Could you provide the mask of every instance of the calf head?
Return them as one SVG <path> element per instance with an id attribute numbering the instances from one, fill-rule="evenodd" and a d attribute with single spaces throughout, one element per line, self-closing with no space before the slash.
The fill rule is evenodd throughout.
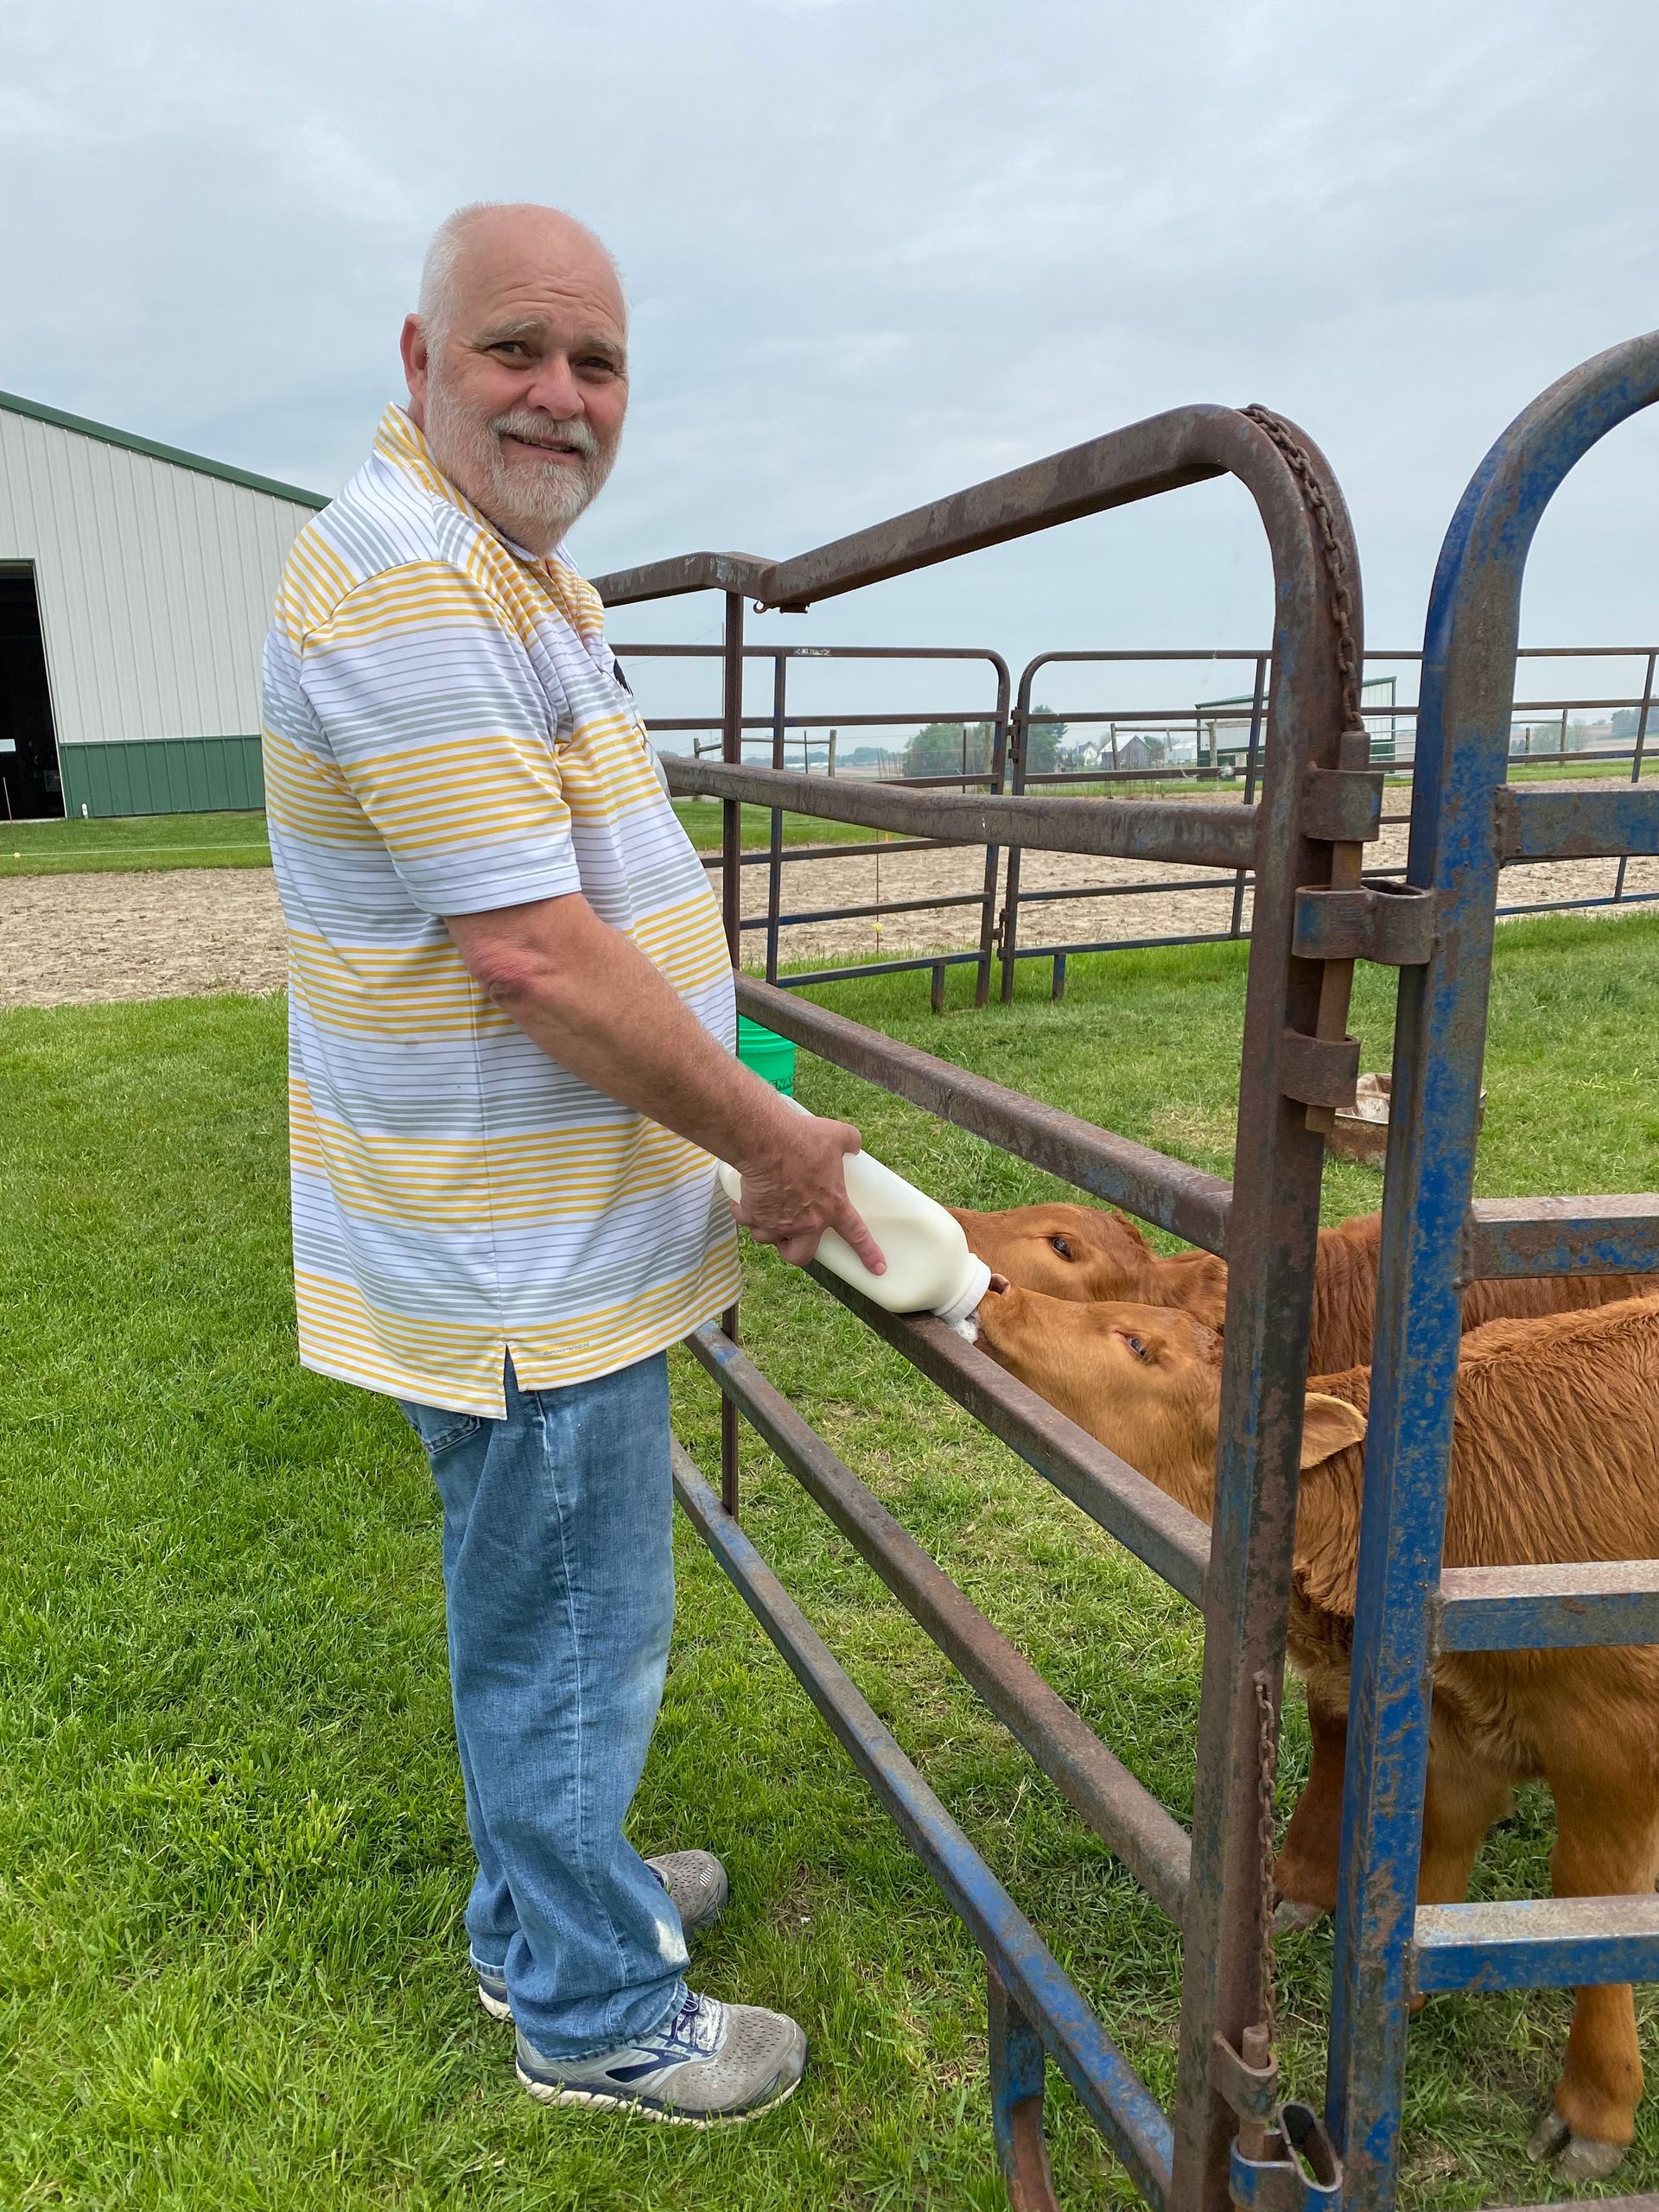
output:
<path id="1" fill-rule="evenodd" d="M 1016 1287 L 1058 1299 L 1081 1301 L 1127 1299 L 1164 1304 L 1158 1271 L 1160 1263 L 1138 1227 L 1115 1211 L 1073 1203 L 1055 1203 L 983 1212 L 951 1209 L 977 1256 Z"/>
<path id="2" fill-rule="evenodd" d="M 1122 1301 L 1076 1304 L 1014 1287 L 999 1274 L 973 1317 L 981 1349 L 1189 1510 L 1208 1519 L 1213 1503 L 1213 1475 L 1219 1424 L 1222 1342 L 1215 1330 L 1181 1309 Z M 1365 1417 L 1344 1401 L 1311 1390 L 1306 1399 L 1301 1464 L 1306 1469 L 1363 1437 Z"/>

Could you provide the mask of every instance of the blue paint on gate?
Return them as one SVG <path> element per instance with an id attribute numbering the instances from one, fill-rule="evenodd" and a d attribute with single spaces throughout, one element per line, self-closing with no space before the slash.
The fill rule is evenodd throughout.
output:
<path id="1" fill-rule="evenodd" d="M 1659 794 L 1634 791 L 1559 795 L 1504 791 L 1523 571 L 1536 523 L 1566 474 L 1602 435 L 1659 397 L 1659 333 L 1613 349 L 1566 376 L 1522 414 L 1491 450 L 1457 508 L 1437 569 L 1427 618 L 1408 880 L 1438 899 L 1438 940 L 1426 964 L 1402 970 L 1363 1510 L 1326 2120 L 1343 2155 L 1350 2212 L 1389 2212 L 1395 2192 L 1408 2006 L 1418 1964 L 1416 1903 L 1442 1539 L 1459 1335 L 1459 1281 L 1470 1209 L 1498 875 L 1503 858 L 1550 850 L 1653 851 Z M 1426 1921 L 1421 1964 L 1425 1986 L 1512 1986 L 1538 1980 L 1624 1978 L 1654 1958 L 1641 1900 L 1629 1900 L 1624 1939 L 1606 1927 L 1593 1942 L 1545 1907 L 1506 1938 L 1495 1923 Z M 1511 1609 L 1516 1643 L 1602 1641 L 1551 1631 L 1569 1625 L 1535 1590 Z M 1625 1266 L 1656 1264 L 1636 1234 L 1614 1245 Z M 1653 1628 L 1652 1606 L 1633 1597 L 1622 1625 Z M 1479 1643 L 1490 1649 L 1497 1617 L 1489 1610 Z"/>

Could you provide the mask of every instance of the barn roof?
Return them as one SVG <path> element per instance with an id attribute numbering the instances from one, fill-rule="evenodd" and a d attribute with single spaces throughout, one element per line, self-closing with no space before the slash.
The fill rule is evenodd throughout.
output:
<path id="1" fill-rule="evenodd" d="M 320 510 L 329 503 L 327 496 L 269 478 L 4 391 L 0 391 L 0 410 L 42 422 L 121 448 L 156 458 L 231 483 Z"/>

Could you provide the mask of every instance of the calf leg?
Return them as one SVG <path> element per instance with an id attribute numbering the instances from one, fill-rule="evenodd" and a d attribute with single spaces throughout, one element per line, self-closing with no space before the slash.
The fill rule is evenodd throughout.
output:
<path id="1" fill-rule="evenodd" d="M 1641 1759 L 1617 1758 L 1618 1729 L 1608 1729 L 1592 1759 L 1578 1743 L 1547 1770 L 1557 1810 L 1558 1840 L 1552 1859 L 1552 1885 L 1557 1897 L 1643 1894 L 1652 1890 L 1659 1866 L 1659 1808 Z M 1586 1986 L 1578 1989 L 1564 2066 L 1548 2113 L 1528 2148 L 1535 2159 L 1560 2150 L 1560 2174 L 1572 2182 L 1601 2178 L 1611 2173 L 1630 2141 L 1643 2081 L 1630 1985 Z"/>
<path id="2" fill-rule="evenodd" d="M 1460 1735 L 1438 1726 L 1432 1730 L 1425 1801 L 1417 1901 L 1425 1904 L 1457 1903 L 1465 1898 L 1476 1853 L 1489 1828 L 1510 1808 L 1510 1776 Z"/>
<path id="3" fill-rule="evenodd" d="M 1346 1710 L 1321 1696 L 1310 1685 L 1307 1705 L 1313 1744 L 1309 1777 L 1291 1818 L 1275 1870 L 1275 1887 L 1281 1901 L 1274 1923 L 1281 1928 L 1306 1926 L 1336 1907 L 1347 1727 Z"/>

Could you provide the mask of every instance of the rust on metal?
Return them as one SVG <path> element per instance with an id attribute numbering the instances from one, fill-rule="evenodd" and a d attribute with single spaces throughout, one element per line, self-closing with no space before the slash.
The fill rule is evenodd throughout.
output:
<path id="1" fill-rule="evenodd" d="M 1180 1827 L 1017 1649 L 979 1612 L 969 1599 L 742 1352 L 710 1325 L 687 1338 L 689 1348 L 871 1567 L 938 1644 L 986 1704 L 1178 1927 L 1185 1902 L 1191 1842 Z"/>
<path id="2" fill-rule="evenodd" d="M 740 1010 L 816 1054 L 1036 1166 L 1213 1252 L 1225 1253 L 1231 1186 L 1224 1179 L 867 1028 L 825 1007 L 741 975 L 736 980 Z"/>
<path id="3" fill-rule="evenodd" d="M 810 1272 L 831 1293 L 1070 1500 L 1193 1605 L 1202 1606 L 1210 1553 L 1209 1530 L 1203 1522 L 1014 1376 L 967 1346 L 948 1326 L 929 1317 L 888 1314 L 826 1271 L 814 1266 Z"/>
<path id="4" fill-rule="evenodd" d="M 663 762 L 675 795 L 721 798 L 879 829 L 888 828 L 960 844 L 1014 843 L 1036 849 L 1231 868 L 1254 864 L 1255 810 L 1233 803 L 1000 797 L 837 779 L 697 760 L 667 754 Z"/>
<path id="5" fill-rule="evenodd" d="M 1618 1273 L 1659 1268 L 1659 1195 L 1649 1194 L 1541 1197 L 1472 1201 L 1465 1221 L 1461 1279 L 1467 1281 L 1521 1275 Z"/>

